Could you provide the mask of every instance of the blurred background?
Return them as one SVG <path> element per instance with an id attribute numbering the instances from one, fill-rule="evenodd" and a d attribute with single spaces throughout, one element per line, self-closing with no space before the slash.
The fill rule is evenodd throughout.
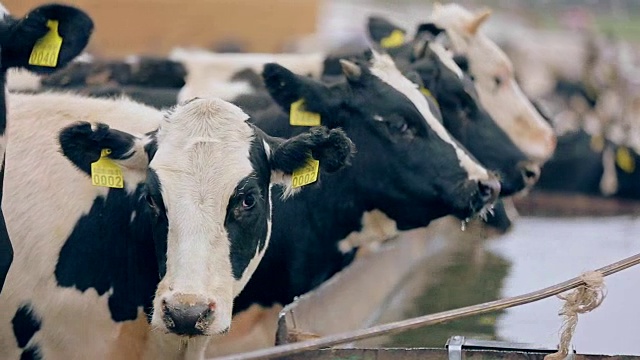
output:
<path id="1" fill-rule="evenodd" d="M 492 8 L 493 14 L 482 30 L 505 50 L 513 62 L 517 77 L 526 93 L 548 109 L 557 132 L 562 134 L 567 123 L 580 122 L 590 110 L 604 123 L 617 121 L 625 124 L 622 134 L 636 127 L 640 90 L 640 75 L 636 62 L 640 33 L 640 0 L 485 0 L 481 1 L 459 0 L 460 4 L 472 9 Z M 343 52 L 368 46 L 364 28 L 367 17 L 372 14 L 382 15 L 410 30 L 429 17 L 432 1 L 422 0 L 79 0 L 65 2 L 84 8 L 95 20 L 96 30 L 87 52 L 99 57 L 120 58 L 133 54 L 166 55 L 175 47 L 201 47 L 216 51 L 283 52 Z M 417 267 L 397 291 L 399 300 L 390 302 L 379 321 L 388 321 L 440 311 L 532 291 L 578 275 L 640 251 L 640 219 L 635 215 L 599 217 L 548 217 L 524 213 L 510 233 L 484 242 L 461 242 L 434 272 Z M 557 314 L 562 302 L 553 298 L 522 307 L 377 340 L 376 345 L 403 346 L 442 346 L 451 335 L 556 345 L 562 320 Z M 581 316 L 574 343 L 579 353 L 614 354 L 640 354 L 639 325 L 640 269 L 631 269 L 607 279 L 609 294 L 603 305 L 592 313 Z M 570 98 L 560 101 L 553 91 L 558 79 L 580 82 L 596 89 L 608 88 L 625 100 L 613 109 L 585 109 L 585 99 Z M 4 5 L 19 16 L 43 0 L 7 0 Z M 613 66 L 617 76 L 596 77 L 593 58 Z M 621 141 L 615 131 L 605 136 L 613 141 Z M 626 144 L 638 150 L 637 142 Z"/>

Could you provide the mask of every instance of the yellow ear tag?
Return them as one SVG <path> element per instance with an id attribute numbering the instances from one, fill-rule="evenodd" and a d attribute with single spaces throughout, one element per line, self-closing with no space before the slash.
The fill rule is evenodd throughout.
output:
<path id="1" fill-rule="evenodd" d="M 590 148 L 595 152 L 602 152 L 604 149 L 605 144 L 603 136 L 597 135 L 590 138 Z"/>
<path id="2" fill-rule="evenodd" d="M 422 86 L 421 85 L 419 89 L 420 91 L 420 92 L 428 98 L 430 98 L 439 108 L 439 105 L 437 101 L 431 92 L 426 88 Z"/>
<path id="3" fill-rule="evenodd" d="M 292 175 L 292 187 L 297 188 L 316 182 L 318 178 L 319 168 L 319 161 L 314 159 L 310 156 L 307 160 L 306 164 L 302 167 L 294 171 Z"/>
<path id="4" fill-rule="evenodd" d="M 304 109 L 304 99 L 301 99 L 291 104 L 290 111 L 290 124 L 294 126 L 321 126 L 321 119 L 320 114 L 306 111 Z"/>
<path id="5" fill-rule="evenodd" d="M 123 188 L 124 181 L 122 172 L 119 166 L 111 159 L 107 157 L 111 153 L 111 149 L 103 149 L 101 152 L 101 158 L 91 164 L 91 173 L 92 185 L 113 188 Z"/>
<path id="6" fill-rule="evenodd" d="M 57 67 L 58 58 L 63 40 L 58 33 L 58 26 L 59 22 L 56 20 L 47 20 L 47 26 L 50 30 L 47 34 L 36 42 L 32 50 L 28 63 L 32 65 L 51 67 Z"/>
<path id="7" fill-rule="evenodd" d="M 400 30 L 397 29 L 393 31 L 392 30 L 391 34 L 386 37 L 381 39 L 380 44 L 383 48 L 393 48 L 398 47 L 404 44 L 405 42 L 405 34 Z"/>
<path id="8" fill-rule="evenodd" d="M 616 163 L 620 169 L 627 173 L 633 173 L 635 169 L 635 162 L 633 156 L 630 152 L 628 148 L 624 147 L 619 147 L 616 152 Z"/>

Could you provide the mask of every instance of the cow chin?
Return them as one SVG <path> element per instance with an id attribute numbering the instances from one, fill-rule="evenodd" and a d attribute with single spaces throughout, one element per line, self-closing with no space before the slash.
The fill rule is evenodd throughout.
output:
<path id="1" fill-rule="evenodd" d="M 223 334 L 229 331 L 231 323 L 233 298 L 231 294 L 227 296 L 206 296 L 189 294 L 173 291 L 157 291 L 153 304 L 153 313 L 151 319 L 152 330 L 189 338 L 193 337 Z"/>

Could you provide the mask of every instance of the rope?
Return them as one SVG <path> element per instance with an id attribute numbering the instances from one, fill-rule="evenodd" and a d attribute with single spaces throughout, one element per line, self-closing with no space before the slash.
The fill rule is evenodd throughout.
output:
<path id="1" fill-rule="evenodd" d="M 561 360 L 566 358 L 569 353 L 569 349 L 578 321 L 578 314 L 583 314 L 591 311 L 598 307 L 603 301 L 606 296 L 603 274 L 594 270 L 583 274 L 580 278 L 585 283 L 566 295 L 558 295 L 559 298 L 565 302 L 559 314 L 564 317 L 558 352 L 545 356 L 544 360 Z"/>
<path id="2" fill-rule="evenodd" d="M 217 358 L 214 360 L 241 360 L 268 359 L 300 353 L 309 350 L 314 350 L 373 337 L 398 333 L 404 331 L 445 322 L 465 317 L 487 313 L 526 304 L 557 295 L 584 285 L 586 279 L 580 276 L 552 286 L 530 293 L 518 296 L 433 314 L 352 331 L 344 333 L 331 335 L 322 338 L 268 348 L 240 354 Z M 636 265 L 640 264 L 640 253 L 601 268 L 596 271 L 605 277 Z"/>

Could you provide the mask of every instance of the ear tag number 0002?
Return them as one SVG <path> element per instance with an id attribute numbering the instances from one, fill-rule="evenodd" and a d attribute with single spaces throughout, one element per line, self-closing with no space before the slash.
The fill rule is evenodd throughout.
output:
<path id="1" fill-rule="evenodd" d="M 311 112 L 304 110 L 304 98 L 292 103 L 290 109 L 290 124 L 294 126 L 321 126 L 321 118 L 320 114 Z"/>
<path id="2" fill-rule="evenodd" d="M 393 48 L 398 47 L 404 44 L 405 40 L 405 34 L 400 30 L 396 29 L 391 32 L 391 34 L 386 37 L 381 39 L 380 43 L 381 47 L 386 48 Z"/>
<path id="3" fill-rule="evenodd" d="M 318 180 L 319 166 L 319 161 L 314 159 L 310 156 L 307 160 L 306 164 L 302 167 L 294 171 L 292 175 L 292 187 L 297 188 L 313 183 Z"/>
<path id="4" fill-rule="evenodd" d="M 63 38 L 58 33 L 58 26 L 59 22 L 56 20 L 47 20 L 47 26 L 50 30 L 45 36 L 36 41 L 31 53 L 28 63 L 31 65 L 51 67 L 56 67 L 58 62 L 58 57 L 62 46 Z"/>
<path id="5" fill-rule="evenodd" d="M 124 183 L 121 168 L 111 159 L 107 157 L 111 153 L 111 149 L 102 149 L 100 159 L 91 164 L 91 175 L 92 185 L 113 188 L 123 188 Z"/>

